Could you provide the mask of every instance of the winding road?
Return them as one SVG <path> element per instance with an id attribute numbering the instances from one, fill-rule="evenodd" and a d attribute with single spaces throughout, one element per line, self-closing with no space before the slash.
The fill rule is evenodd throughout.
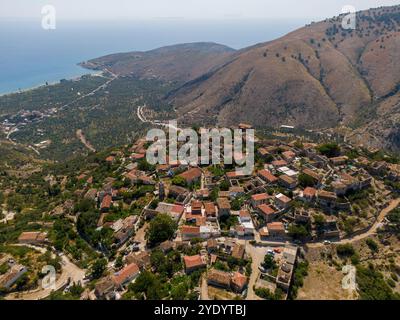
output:
<path id="1" fill-rule="evenodd" d="M 44 289 L 40 286 L 36 289 L 30 291 L 11 293 L 4 298 L 7 300 L 39 300 L 47 298 L 52 292 L 62 289 L 70 283 L 76 283 L 80 282 L 82 283 L 85 276 L 85 270 L 81 269 L 70 261 L 65 255 L 63 255 L 61 264 L 62 266 L 62 272 L 56 281 L 54 289 L 50 288 Z M 28 246 L 42 253 L 46 253 L 46 249 L 40 247 L 32 246 Z"/>

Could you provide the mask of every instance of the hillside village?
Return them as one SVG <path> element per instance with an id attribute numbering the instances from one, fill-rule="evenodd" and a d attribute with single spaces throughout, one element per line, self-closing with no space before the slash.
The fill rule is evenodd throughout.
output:
<path id="1" fill-rule="evenodd" d="M 178 162 L 151 166 L 145 159 L 149 142 L 139 138 L 133 145 L 100 154 L 100 161 L 94 164 L 88 161 L 84 170 L 75 171 L 75 176 L 45 176 L 49 184 L 60 188 L 59 192 L 71 195 L 63 200 L 48 213 L 49 217 L 62 220 L 42 222 L 31 231 L 29 227 L 15 235 L 15 246 L 25 246 L 37 251 L 42 249 L 48 258 L 59 265 L 57 289 L 62 295 L 74 293 L 76 299 L 107 299 L 294 299 L 307 274 L 307 256 L 308 246 L 332 247 L 350 241 L 355 237 L 383 227 L 389 221 L 379 214 L 393 202 L 400 178 L 400 167 L 366 151 L 346 144 L 305 142 L 289 134 L 287 140 L 256 138 L 256 165 L 252 174 L 246 176 L 231 165 L 191 166 Z M 0 284 L 6 299 L 25 292 L 20 279 L 28 276 L 30 268 L 14 257 L 11 249 L 6 253 L 0 252 L 3 270 L 0 276 Z M 66 272 L 70 274 L 64 282 L 60 280 Z M 242 124 L 238 126 L 243 130 L 252 126 Z M 42 298 L 54 295 L 48 291 Z M 12 225 L 12 220 L 3 222 Z"/>

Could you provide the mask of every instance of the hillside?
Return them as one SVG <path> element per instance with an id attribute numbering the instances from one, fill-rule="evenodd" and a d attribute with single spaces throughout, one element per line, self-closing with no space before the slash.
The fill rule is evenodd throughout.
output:
<path id="1" fill-rule="evenodd" d="M 141 78 L 154 78 L 166 81 L 176 81 L 181 82 L 191 80 L 207 72 L 232 54 L 234 50 L 225 46 L 213 43 L 190 43 L 164 47 L 145 52 L 134 52 L 113 54 L 88 61 L 80 64 L 87 68 L 101 70 L 106 68 L 116 74 L 121 75 L 134 75 Z"/>
<path id="2" fill-rule="evenodd" d="M 366 121 L 364 109 L 372 113 L 397 92 L 400 79 L 400 65 L 397 63 L 400 57 L 400 6 L 395 6 L 368 10 L 357 13 L 357 30 L 344 30 L 341 26 L 342 17 L 337 17 L 306 26 L 279 39 L 242 50 L 222 62 L 219 67 L 204 75 L 187 83 L 167 97 L 188 122 L 213 122 L 222 125 L 229 125 L 244 121 L 260 126 L 276 127 L 283 124 L 287 124 L 309 128 L 325 128 L 343 125 L 347 126 L 362 125 Z"/>

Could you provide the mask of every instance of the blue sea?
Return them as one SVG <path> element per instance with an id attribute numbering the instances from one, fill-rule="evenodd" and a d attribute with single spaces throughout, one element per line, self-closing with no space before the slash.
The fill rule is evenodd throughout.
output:
<path id="1" fill-rule="evenodd" d="M 288 21 L 257 21 L 237 20 L 211 21 L 191 21 L 176 19 L 156 19 L 144 21 L 102 21 L 83 22 L 71 21 L 57 21 L 57 26 L 55 30 L 42 30 L 40 21 L 12 20 L 0 20 L 0 94 L 26 89 L 49 83 L 57 82 L 61 79 L 70 79 L 90 72 L 78 66 L 77 63 L 111 53 L 148 50 L 167 45 L 189 42 L 208 41 L 220 43 L 238 49 L 277 38 L 299 27 L 304 26 L 307 21 L 292 20 Z"/>

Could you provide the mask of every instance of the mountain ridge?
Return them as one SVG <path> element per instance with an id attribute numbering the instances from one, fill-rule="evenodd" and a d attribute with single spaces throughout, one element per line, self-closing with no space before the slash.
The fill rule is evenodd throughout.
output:
<path id="1" fill-rule="evenodd" d="M 357 25 L 356 30 L 344 30 L 341 25 L 344 14 L 309 24 L 277 39 L 237 50 L 213 43 L 198 43 L 170 46 L 143 53 L 129 53 L 122 60 L 117 54 L 88 61 L 97 68 L 112 67 L 113 72 L 147 78 L 153 77 L 166 81 L 174 81 L 179 85 L 165 96 L 165 101 L 176 110 L 182 124 L 211 124 L 227 126 L 247 121 L 257 127 L 278 127 L 283 124 L 309 129 L 323 130 L 342 127 L 356 129 L 349 137 L 359 134 L 361 143 L 366 145 L 375 144 L 377 140 L 387 148 L 396 151 L 400 150 L 400 134 L 396 125 L 384 118 L 395 112 L 393 118 L 397 118 L 398 92 L 400 88 L 400 46 L 400 5 L 366 10 L 356 13 Z M 371 139 L 368 127 L 370 123 L 374 124 L 375 130 L 383 134 Z M 366 112 L 377 114 L 378 118 L 372 119 Z M 135 62 L 130 61 L 134 55 L 140 55 Z M 189 46 L 191 50 L 185 52 L 185 46 Z"/>

